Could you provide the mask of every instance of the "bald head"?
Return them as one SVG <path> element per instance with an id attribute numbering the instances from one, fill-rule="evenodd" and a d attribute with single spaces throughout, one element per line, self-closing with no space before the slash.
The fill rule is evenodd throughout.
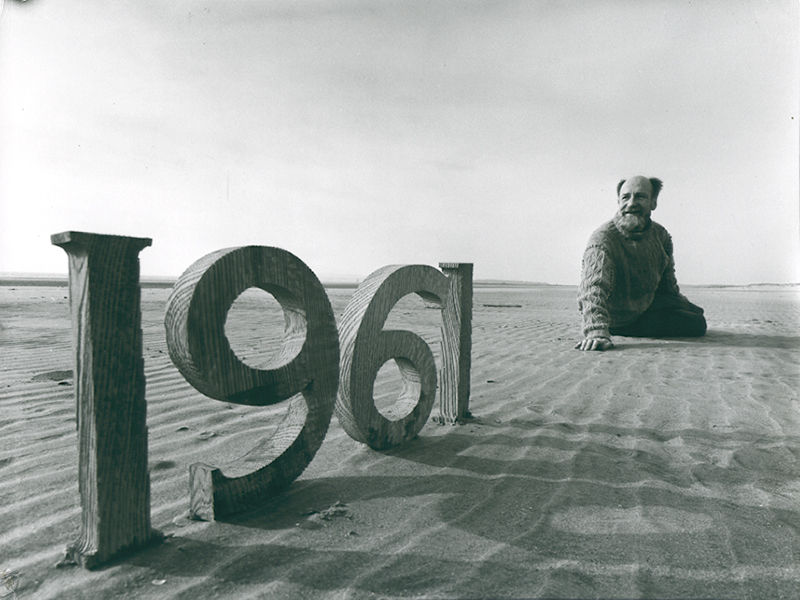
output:
<path id="1" fill-rule="evenodd" d="M 651 195 L 653 198 L 657 198 L 660 191 L 663 186 L 663 182 L 657 178 L 646 178 L 642 176 L 635 176 L 628 179 L 624 179 L 620 180 L 617 186 L 617 193 L 619 198 L 623 185 L 629 182 L 643 183 L 645 181 L 649 182 Z"/>

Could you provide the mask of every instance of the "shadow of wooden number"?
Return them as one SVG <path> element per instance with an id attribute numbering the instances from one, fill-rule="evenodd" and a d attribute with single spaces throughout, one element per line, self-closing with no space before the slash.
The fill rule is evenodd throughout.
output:
<path id="1" fill-rule="evenodd" d="M 51 243 L 65 249 L 69 258 L 69 294 L 75 357 L 75 376 L 79 457 L 79 487 L 82 511 L 80 537 L 67 551 L 65 562 L 92 568 L 122 553 L 161 539 L 161 534 L 151 528 L 144 367 L 143 363 L 138 253 L 152 243 L 150 239 L 75 232 L 64 232 L 51 236 Z"/>
<path id="2" fill-rule="evenodd" d="M 325 437 L 335 404 L 338 381 L 339 346 L 335 319 L 325 290 L 313 272 L 297 257 L 279 248 L 249 246 L 217 251 L 198 260 L 181 275 L 168 301 L 165 322 L 169 353 L 175 365 L 191 385 L 210 398 L 241 404 L 263 406 L 289 400 L 288 411 L 275 433 L 241 458 L 225 466 L 225 470 L 204 464 L 190 466 L 190 513 L 192 517 L 209 520 L 237 512 L 262 502 L 292 482 L 309 464 Z M 242 362 L 232 350 L 224 331 L 226 316 L 236 298 L 250 287 L 257 287 L 273 295 L 283 308 L 287 326 L 280 353 L 266 369 L 253 369 Z M 265 465 L 250 473 L 254 463 Z"/>
<path id="3" fill-rule="evenodd" d="M 446 275 L 430 266 L 419 265 L 395 266 L 382 267 L 370 275 L 357 289 L 346 308 L 340 322 L 341 365 L 339 394 L 336 404 L 336 414 L 342 426 L 351 437 L 378 450 L 387 449 L 414 438 L 426 423 L 434 403 L 437 381 L 436 366 L 431 350 L 422 338 L 411 332 L 398 330 L 383 330 L 383 326 L 393 306 L 404 296 L 414 293 L 441 306 L 447 296 L 450 284 Z M 403 389 L 397 404 L 412 409 L 403 417 L 396 420 L 388 420 L 376 408 L 373 395 L 373 386 L 378 373 L 383 364 L 391 359 L 395 360 L 403 379 Z"/>

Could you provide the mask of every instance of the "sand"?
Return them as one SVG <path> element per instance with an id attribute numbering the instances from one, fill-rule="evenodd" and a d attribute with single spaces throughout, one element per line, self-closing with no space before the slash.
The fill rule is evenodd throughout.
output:
<path id="1" fill-rule="evenodd" d="M 574 287 L 477 288 L 474 297 L 471 421 L 458 427 L 428 423 L 413 443 L 381 453 L 349 439 L 334 417 L 325 442 L 306 471 L 288 489 L 259 508 L 219 522 L 188 521 L 188 466 L 196 461 L 218 464 L 245 452 L 274 427 L 283 407 L 257 408 L 230 405 L 205 398 L 186 383 L 168 359 L 162 318 L 169 289 L 144 289 L 142 299 L 151 473 L 153 525 L 168 536 L 165 542 L 96 571 L 55 567 L 67 545 L 78 536 L 80 517 L 70 325 L 66 287 L 0 287 L 0 570 L 18 571 L 17 598 L 800 598 L 800 296 L 795 288 L 684 288 L 690 299 L 706 308 L 710 332 L 699 340 L 616 339 L 616 349 L 600 354 L 573 350 L 580 333 Z M 269 313 L 256 297 L 243 299 L 231 314 L 229 333 L 242 356 L 255 365 L 277 338 Z M 414 297 L 395 309 L 393 321 L 426 337 L 438 358 L 435 313 Z M 353 290 L 329 290 L 337 319 Z M 397 380 L 387 366 L 376 388 L 391 395 Z"/>

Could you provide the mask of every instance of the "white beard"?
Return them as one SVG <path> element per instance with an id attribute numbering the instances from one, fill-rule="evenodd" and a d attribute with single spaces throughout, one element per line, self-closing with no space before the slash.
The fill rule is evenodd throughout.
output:
<path id="1" fill-rule="evenodd" d="M 644 230 L 650 225 L 650 218 L 642 215 L 632 214 L 625 214 L 619 213 L 618 223 L 628 231 L 635 232 L 639 232 Z"/>

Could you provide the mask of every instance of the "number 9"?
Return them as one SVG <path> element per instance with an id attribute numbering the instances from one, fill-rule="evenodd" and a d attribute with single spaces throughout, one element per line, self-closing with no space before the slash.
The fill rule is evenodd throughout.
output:
<path id="1" fill-rule="evenodd" d="M 262 468 L 239 477 L 226 477 L 219 468 L 197 463 L 190 467 L 190 513 L 194 518 L 211 519 L 242 510 L 279 491 L 293 481 L 310 463 L 325 437 L 334 407 L 338 382 L 339 346 L 335 319 L 325 290 L 315 275 L 299 258 L 280 248 L 250 246 L 216 251 L 198 260 L 181 275 L 167 303 L 165 322 L 170 357 L 187 381 L 203 394 L 215 399 L 242 404 L 261 406 L 275 404 L 291 398 L 287 413 L 276 432 L 225 470 L 242 472 L 256 462 L 264 464 Z M 283 308 L 287 325 L 281 353 L 266 370 L 253 369 L 242 362 L 232 351 L 224 330 L 226 316 L 236 298 L 250 287 L 257 287 L 273 295 Z"/>

